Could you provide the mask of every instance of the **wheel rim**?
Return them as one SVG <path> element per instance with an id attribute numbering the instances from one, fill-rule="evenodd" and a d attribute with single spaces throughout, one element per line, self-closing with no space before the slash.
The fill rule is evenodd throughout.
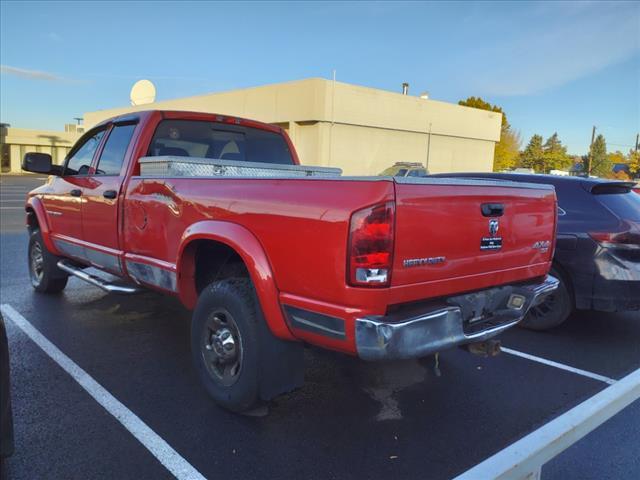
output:
<path id="1" fill-rule="evenodd" d="M 224 386 L 231 386 L 238 380 L 242 366 L 242 343 L 240 333 L 232 315 L 226 309 L 218 309 L 210 313 L 205 323 L 201 337 L 201 351 L 203 360 L 209 374 L 214 381 Z"/>
<path id="2" fill-rule="evenodd" d="M 543 318 L 547 316 L 554 311 L 557 305 L 557 298 L 556 294 L 550 294 L 542 303 L 531 308 L 529 313 L 536 318 Z"/>
<path id="3" fill-rule="evenodd" d="M 42 248 L 39 242 L 34 242 L 31 247 L 30 254 L 30 269 L 31 279 L 34 284 L 40 284 L 43 278 L 44 274 L 44 258 Z"/>

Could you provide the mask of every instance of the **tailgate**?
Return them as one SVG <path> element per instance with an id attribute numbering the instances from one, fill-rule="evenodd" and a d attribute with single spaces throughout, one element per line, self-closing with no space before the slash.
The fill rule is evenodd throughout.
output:
<path id="1" fill-rule="evenodd" d="M 556 214 L 555 190 L 551 186 L 488 180 L 433 178 L 418 179 L 398 178 L 396 182 L 396 232 L 392 279 L 392 286 L 441 281 L 470 276 L 489 277 L 496 272 L 550 262 L 553 254 Z M 522 281 L 529 278 L 533 269 L 523 269 Z"/>

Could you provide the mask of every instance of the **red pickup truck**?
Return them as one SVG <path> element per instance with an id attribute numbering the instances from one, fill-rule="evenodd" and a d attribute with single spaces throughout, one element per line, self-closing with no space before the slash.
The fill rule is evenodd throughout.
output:
<path id="1" fill-rule="evenodd" d="M 61 292 L 70 274 L 110 292 L 133 293 L 145 287 L 176 296 L 193 312 L 191 344 L 194 364 L 207 391 L 221 406 L 241 412 L 303 383 L 303 342 L 373 360 L 423 357 L 458 345 L 477 344 L 518 323 L 530 307 L 555 289 L 558 281 L 548 275 L 555 245 L 556 201 L 553 187 L 501 181 L 439 178 L 343 177 L 338 169 L 301 166 L 287 134 L 280 127 L 228 116 L 177 111 L 146 111 L 111 119 L 92 128 L 77 142 L 61 166 L 53 165 L 48 154 L 28 152 L 23 160 L 23 170 L 51 175 L 46 184 L 29 193 L 26 205 L 29 240 L 29 268 L 32 285 L 38 292 Z"/>

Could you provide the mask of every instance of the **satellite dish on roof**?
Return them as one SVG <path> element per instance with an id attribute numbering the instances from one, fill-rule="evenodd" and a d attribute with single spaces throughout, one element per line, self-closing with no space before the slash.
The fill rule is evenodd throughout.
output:
<path id="1" fill-rule="evenodd" d="M 143 79 L 136 82 L 133 86 L 130 93 L 131 106 L 144 105 L 149 104 L 154 102 L 156 94 L 156 89 L 154 85 L 150 80 Z"/>

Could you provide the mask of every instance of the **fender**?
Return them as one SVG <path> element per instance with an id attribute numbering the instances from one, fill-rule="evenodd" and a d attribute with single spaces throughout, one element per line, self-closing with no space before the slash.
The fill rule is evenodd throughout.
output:
<path id="1" fill-rule="evenodd" d="M 240 225 L 230 222 L 211 220 L 206 220 L 195 223 L 186 229 L 181 238 L 176 267 L 178 275 L 177 285 L 179 298 L 187 308 L 194 309 L 197 299 L 197 293 L 195 287 L 195 265 L 194 256 L 195 250 L 188 246 L 197 240 L 212 240 L 225 244 L 237 252 L 244 262 L 250 274 L 263 314 L 272 333 L 277 337 L 288 340 L 295 340 L 286 323 L 279 302 L 279 294 L 268 259 L 258 239 L 247 229 Z"/>
<path id="2" fill-rule="evenodd" d="M 48 251 L 55 255 L 61 256 L 61 254 L 56 247 L 51 237 L 51 231 L 48 224 L 45 208 L 39 197 L 32 196 L 27 199 L 25 208 L 28 212 L 29 209 L 33 210 L 38 222 L 43 241 Z"/>

